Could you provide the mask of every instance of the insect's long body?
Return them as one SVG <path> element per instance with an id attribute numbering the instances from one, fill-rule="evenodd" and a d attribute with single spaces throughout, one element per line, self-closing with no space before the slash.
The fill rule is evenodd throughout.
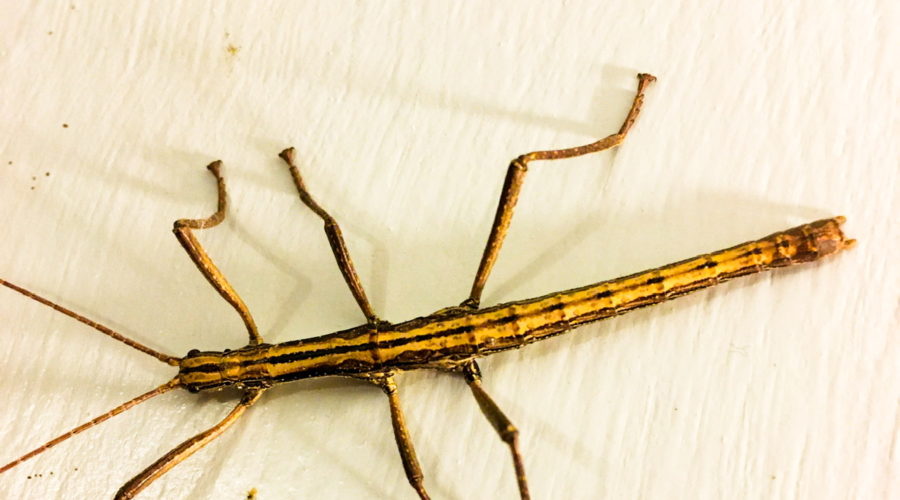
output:
<path id="1" fill-rule="evenodd" d="M 193 391 L 213 389 L 227 385 L 264 386 L 305 378 L 332 375 L 354 376 L 424 368 L 452 369 L 474 358 L 523 346 L 567 331 L 574 327 L 607 318 L 667 300 L 738 277 L 780 267 L 816 260 L 843 249 L 847 244 L 840 229 L 843 217 L 810 223 L 730 248 L 636 274 L 579 288 L 477 310 L 455 307 L 398 324 L 365 325 L 315 338 L 272 345 L 254 345 L 228 352 L 193 352 L 181 360 L 179 377 L 183 386 Z"/>
<path id="2" fill-rule="evenodd" d="M 482 412 L 510 450 L 521 500 L 530 499 L 524 464 L 518 441 L 518 430 L 484 388 L 476 358 L 519 347 L 565 332 L 575 327 L 667 300 L 741 276 L 819 259 L 852 246 L 854 240 L 846 240 L 840 228 L 844 217 L 820 220 L 726 249 L 633 275 L 531 299 L 480 308 L 480 298 L 506 234 L 530 162 L 566 159 L 606 150 L 620 145 L 637 118 L 644 98 L 644 90 L 656 77 L 639 73 L 637 90 L 630 110 L 618 132 L 590 144 L 564 149 L 537 151 L 516 157 L 509 165 L 492 227 L 468 298 L 460 305 L 395 325 L 379 319 L 367 298 L 336 220 L 312 198 L 295 164 L 293 147 L 278 155 L 286 162 L 302 202 L 321 219 L 336 262 L 367 322 L 361 326 L 319 337 L 272 345 L 264 343 L 249 309 L 206 252 L 192 231 L 214 227 L 224 219 L 227 198 L 219 160 L 207 166 L 218 182 L 218 210 L 206 219 L 182 219 L 175 222 L 174 233 L 200 272 L 241 317 L 247 330 L 249 343 L 236 351 L 192 351 L 182 358 L 160 352 L 17 285 L 0 279 L 1 285 L 44 304 L 166 364 L 178 367 L 178 374 L 169 381 L 65 433 L 1 467 L 4 472 L 62 442 L 146 400 L 179 387 L 195 392 L 234 386 L 244 393 L 231 412 L 216 425 L 186 440 L 124 484 L 114 497 L 118 500 L 131 499 L 160 476 L 220 435 L 254 405 L 268 388 L 279 383 L 320 376 L 347 376 L 365 379 L 382 389 L 388 398 L 394 435 L 407 479 L 422 500 L 430 499 L 401 407 L 395 373 L 417 369 L 453 370 L 463 376 Z"/>

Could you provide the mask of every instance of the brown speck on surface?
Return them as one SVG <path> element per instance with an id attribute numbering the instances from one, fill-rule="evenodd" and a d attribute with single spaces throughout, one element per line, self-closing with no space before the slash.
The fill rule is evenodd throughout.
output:
<path id="1" fill-rule="evenodd" d="M 47 34 L 49 35 L 53 35 L 53 31 L 48 31 Z"/>
<path id="2" fill-rule="evenodd" d="M 30 480 L 32 477 L 31 475 L 28 475 L 27 478 L 28 479 Z"/>
<path id="3" fill-rule="evenodd" d="M 66 123 L 63 123 L 62 126 L 63 128 L 67 128 L 70 126 Z"/>
<path id="4" fill-rule="evenodd" d="M 35 186 L 31 186 L 30 189 L 31 190 L 35 190 Z"/>
<path id="5" fill-rule="evenodd" d="M 49 177 L 50 176 L 50 172 L 45 172 L 45 177 Z"/>
<path id="6" fill-rule="evenodd" d="M 257 490 L 255 487 L 250 489 L 247 493 L 246 499 L 249 500 L 256 500 L 257 496 Z"/>
<path id="7" fill-rule="evenodd" d="M 31 178 L 34 182 L 36 180 L 36 176 L 32 176 Z"/>
<path id="8" fill-rule="evenodd" d="M 13 165 L 13 161 L 11 159 L 9 162 L 8 160 L 8 165 Z"/>
<path id="9" fill-rule="evenodd" d="M 226 47 L 226 51 L 232 56 L 235 56 L 240 51 L 240 47 L 232 44 L 230 44 Z"/>

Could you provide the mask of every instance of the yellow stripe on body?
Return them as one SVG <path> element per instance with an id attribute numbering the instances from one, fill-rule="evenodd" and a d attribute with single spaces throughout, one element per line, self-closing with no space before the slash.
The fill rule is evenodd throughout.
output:
<path id="1" fill-rule="evenodd" d="M 786 249 L 777 244 L 788 237 L 780 235 L 769 240 L 754 241 L 722 251 L 704 255 L 649 271 L 539 298 L 505 304 L 449 319 L 437 317 L 415 328 L 404 329 L 402 323 L 397 328 L 378 332 L 378 343 L 387 344 L 422 337 L 426 338 L 393 347 L 378 348 L 377 358 L 388 366 L 406 358 L 415 359 L 415 352 L 424 357 L 431 351 L 437 356 L 452 352 L 458 358 L 517 347 L 559 333 L 577 325 L 613 316 L 635 308 L 659 302 L 673 295 L 713 285 L 728 278 L 722 277 L 739 272 L 759 272 L 778 259 L 790 258 L 798 250 L 793 241 Z M 375 361 L 368 350 L 345 354 L 328 354 L 328 360 L 314 360 L 293 366 L 285 366 L 285 370 L 307 368 L 324 363 L 332 364 L 351 359 L 371 363 Z M 342 344 L 361 346 L 370 340 L 363 335 Z M 331 349 L 339 344 L 323 343 L 305 349 Z M 470 331 L 450 334 L 464 327 L 471 327 Z M 503 322 L 511 317 L 516 320 Z"/>
<path id="2" fill-rule="evenodd" d="M 729 249 L 701 256 L 645 272 L 589 286 L 508 305 L 492 312 L 491 317 L 499 318 L 512 314 L 518 315 L 520 328 L 514 332 L 507 329 L 485 328 L 478 330 L 479 338 L 493 337 L 500 349 L 516 344 L 521 345 L 522 337 L 528 343 L 561 333 L 569 328 L 585 323 L 614 316 L 635 308 L 655 303 L 697 289 L 714 285 L 726 279 L 729 274 L 750 270 L 757 272 L 764 269 L 777 259 L 790 258 L 796 246 L 792 245 L 787 249 L 782 249 L 771 241 L 756 241 Z M 562 304 L 561 308 L 552 308 L 557 304 Z"/>

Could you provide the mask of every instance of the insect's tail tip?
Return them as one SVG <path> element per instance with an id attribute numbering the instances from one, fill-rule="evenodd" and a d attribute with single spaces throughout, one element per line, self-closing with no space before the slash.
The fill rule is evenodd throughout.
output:
<path id="1" fill-rule="evenodd" d="M 841 234 L 842 238 L 841 243 L 841 249 L 849 249 L 857 245 L 857 240 L 852 238 L 844 238 L 842 231 Z M 847 220 L 845 216 L 841 215 L 833 217 L 833 219 L 836 223 L 839 226 L 843 225 Z"/>

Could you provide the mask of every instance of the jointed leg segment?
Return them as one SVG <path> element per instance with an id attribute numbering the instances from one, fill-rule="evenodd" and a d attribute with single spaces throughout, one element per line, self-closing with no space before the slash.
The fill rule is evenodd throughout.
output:
<path id="1" fill-rule="evenodd" d="M 282 151 L 279 155 L 289 167 L 293 180 L 302 202 L 324 221 L 324 230 L 342 275 L 355 299 L 370 324 L 378 323 L 378 318 L 368 300 L 361 282 L 355 269 L 340 228 L 336 220 L 315 201 L 307 189 L 298 168 L 295 163 L 295 148 L 288 148 Z"/>
<path id="2" fill-rule="evenodd" d="M 490 233 L 469 297 L 461 305 L 477 309 L 487 279 L 494 264 L 507 232 L 529 162 L 537 160 L 555 160 L 576 157 L 605 150 L 621 144 L 639 114 L 643 101 L 645 87 L 656 80 L 654 76 L 642 73 L 638 75 L 639 81 L 637 91 L 630 110 L 619 131 L 598 141 L 582 146 L 564 149 L 532 152 L 518 157 L 512 161 L 508 169 L 497 210 Z"/>
<path id="3" fill-rule="evenodd" d="M 521 499 L 526 500 L 530 499 L 524 465 L 518 441 L 518 430 L 487 393 L 482 386 L 480 369 L 475 361 L 471 361 L 462 368 L 463 375 L 483 413 L 497 432 L 499 436 L 510 448 Z"/>
<path id="4" fill-rule="evenodd" d="M 218 225 L 224 218 L 227 205 L 227 198 L 224 180 L 220 173 L 221 161 L 215 161 L 207 167 L 217 180 L 218 196 L 218 207 L 216 213 L 205 219 L 178 219 L 174 224 L 173 232 L 194 263 L 208 281 L 219 293 L 222 297 L 234 307 L 241 317 L 248 331 L 250 344 L 260 344 L 262 340 L 255 323 L 246 305 L 208 255 L 191 230 L 209 228 Z"/>
<path id="5" fill-rule="evenodd" d="M 116 495 L 114 500 L 124 500 L 132 498 L 165 473 L 219 436 L 241 417 L 248 408 L 258 401 L 265 389 L 247 390 L 240 401 L 224 419 L 214 426 L 185 441 L 159 459 L 120 488 Z"/>
<path id="6" fill-rule="evenodd" d="M 478 308 L 483 290 L 506 235 L 528 166 L 529 162 L 537 160 L 555 160 L 575 157 L 605 150 L 621 144 L 639 114 L 643 101 L 645 88 L 656 79 L 650 74 L 638 74 L 638 87 L 630 110 L 618 132 L 595 142 L 582 146 L 565 149 L 539 151 L 522 155 L 512 161 L 507 171 L 497 209 L 488 240 L 473 283 L 469 298 L 462 303 L 463 307 Z M 520 495 L 523 500 L 530 498 L 524 466 L 518 443 L 518 430 L 487 393 L 481 383 L 481 374 L 476 363 L 472 361 L 462 368 L 466 381 L 484 414 L 498 433 L 501 439 L 509 446 L 513 459 Z"/>
<path id="7" fill-rule="evenodd" d="M 408 481 L 418 494 L 421 500 L 430 500 L 423 482 L 424 476 L 415 452 L 413 444 L 406 425 L 393 375 L 389 375 L 368 379 L 383 390 L 389 399 L 391 418 L 395 438 Z"/>

